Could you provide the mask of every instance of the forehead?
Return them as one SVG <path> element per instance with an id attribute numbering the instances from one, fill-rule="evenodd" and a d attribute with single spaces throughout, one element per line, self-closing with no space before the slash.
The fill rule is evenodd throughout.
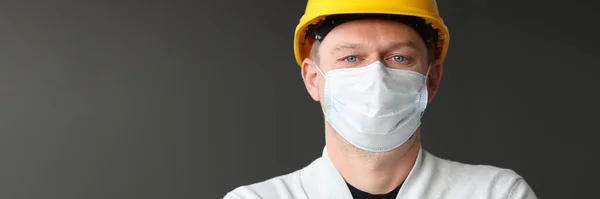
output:
<path id="1" fill-rule="evenodd" d="M 411 27 L 397 22 L 387 20 L 373 19 L 364 19 L 362 20 L 356 20 L 344 23 L 336 27 L 328 33 L 321 44 L 321 50 L 330 50 L 340 43 L 355 43 L 370 47 L 370 49 L 378 49 L 378 47 L 384 46 L 390 43 L 398 42 L 414 44 L 417 49 L 423 50 L 427 49 L 420 35 Z"/>

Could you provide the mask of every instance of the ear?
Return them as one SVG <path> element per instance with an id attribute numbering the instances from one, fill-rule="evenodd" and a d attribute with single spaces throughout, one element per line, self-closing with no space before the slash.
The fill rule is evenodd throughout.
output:
<path id="1" fill-rule="evenodd" d="M 320 100 L 319 93 L 319 74 L 313 61 L 308 58 L 305 58 L 302 64 L 301 73 L 307 90 L 310 95 L 313 99 L 313 100 L 318 101 Z"/>
<path id="2" fill-rule="evenodd" d="M 427 80 L 428 92 L 428 102 L 431 102 L 433 99 L 438 90 L 441 81 L 442 73 L 442 67 L 443 69 L 442 63 L 440 60 L 436 60 L 432 63 Z"/>

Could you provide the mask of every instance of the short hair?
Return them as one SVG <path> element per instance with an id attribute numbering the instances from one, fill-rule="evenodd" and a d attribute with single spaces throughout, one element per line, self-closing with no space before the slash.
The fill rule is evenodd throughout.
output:
<path id="1" fill-rule="evenodd" d="M 422 18 L 413 16 L 384 14 L 340 14 L 336 15 L 332 15 L 327 17 L 318 23 L 309 25 L 307 32 L 306 37 L 311 36 L 314 40 L 310 50 L 310 58 L 317 62 L 318 62 L 318 55 L 320 44 L 330 31 L 334 28 L 346 22 L 363 19 L 382 19 L 397 22 L 408 26 L 414 29 L 420 36 L 427 47 L 428 61 L 432 62 L 435 58 L 438 49 L 435 48 L 436 44 L 438 41 L 438 35 L 436 30 Z"/>
<path id="2" fill-rule="evenodd" d="M 319 61 L 319 57 L 318 52 L 319 54 L 320 41 L 316 40 L 315 40 L 312 45 L 310 50 L 310 54 L 309 56 L 314 62 L 318 63 Z"/>

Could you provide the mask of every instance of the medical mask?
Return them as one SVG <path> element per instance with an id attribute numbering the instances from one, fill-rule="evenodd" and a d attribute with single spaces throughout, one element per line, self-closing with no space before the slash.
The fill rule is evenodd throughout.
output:
<path id="1" fill-rule="evenodd" d="M 325 86 L 324 91 L 325 119 L 335 131 L 350 143 L 356 147 L 369 152 L 381 152 L 393 150 L 406 142 L 420 125 L 422 114 L 426 108 L 428 100 L 426 82 L 427 76 L 413 71 L 398 69 L 388 68 L 382 63 L 378 61 L 367 66 L 359 68 L 346 68 L 333 70 L 323 74 L 319 67 L 316 67 L 320 74 L 325 77 Z"/>

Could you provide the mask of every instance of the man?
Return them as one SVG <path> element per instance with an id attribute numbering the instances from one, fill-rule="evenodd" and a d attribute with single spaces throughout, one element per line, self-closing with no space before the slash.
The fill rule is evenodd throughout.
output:
<path id="1" fill-rule="evenodd" d="M 301 68 L 301 73 L 310 96 L 321 104 L 325 118 L 325 133 L 326 145 L 322 155 L 306 167 L 292 173 L 249 185 L 238 187 L 225 195 L 225 199 L 286 199 L 290 198 L 331 199 L 388 198 L 409 199 L 443 198 L 464 199 L 536 199 L 535 194 L 521 176 L 511 170 L 491 166 L 466 164 L 439 158 L 423 150 L 420 141 L 420 120 L 427 104 L 432 100 L 440 84 L 443 62 L 448 48 L 449 33 L 438 13 L 435 0 L 309 0 L 305 13 L 297 27 L 294 41 L 296 59 Z"/>

